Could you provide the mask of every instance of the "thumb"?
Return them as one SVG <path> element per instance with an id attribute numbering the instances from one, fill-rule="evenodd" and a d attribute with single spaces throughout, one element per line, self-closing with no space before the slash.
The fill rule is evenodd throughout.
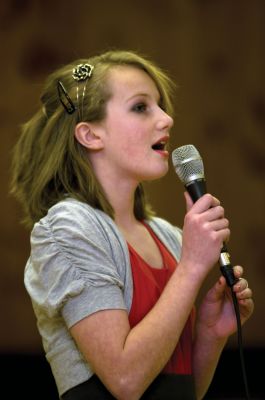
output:
<path id="1" fill-rule="evenodd" d="M 187 212 L 190 210 L 193 205 L 193 202 L 188 192 L 186 191 L 185 190 L 184 195 L 186 203 L 186 208 Z"/>
<path id="2" fill-rule="evenodd" d="M 212 302 L 218 301 L 223 298 L 225 290 L 226 290 L 226 282 L 223 276 L 221 276 L 212 288 L 208 291 L 207 295 L 207 299 L 211 301 Z"/>

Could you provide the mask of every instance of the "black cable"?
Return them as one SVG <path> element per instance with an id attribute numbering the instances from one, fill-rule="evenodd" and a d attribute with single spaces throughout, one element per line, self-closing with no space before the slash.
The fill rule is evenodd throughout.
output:
<path id="1" fill-rule="evenodd" d="M 239 279 L 235 277 L 232 266 L 230 260 L 230 256 L 225 242 L 221 250 L 221 255 L 219 259 L 220 269 L 222 273 L 226 280 L 227 285 L 231 288 L 231 294 L 234 306 L 235 313 L 237 325 L 238 344 L 241 366 L 246 396 L 246 400 L 250 400 L 247 378 L 244 359 L 243 350 L 242 329 L 241 324 L 240 313 L 237 299 L 236 294 L 233 290 L 233 287 Z"/>
<path id="2" fill-rule="evenodd" d="M 201 156 L 196 148 L 192 145 L 185 145 L 174 150 L 172 154 L 172 161 L 176 172 L 180 179 L 184 184 L 187 191 L 194 202 L 207 193 L 205 177 L 204 176 L 204 168 Z M 247 379 L 243 354 L 242 335 L 240 315 L 236 294 L 233 291 L 233 287 L 237 280 L 234 275 L 233 268 L 230 261 L 230 256 L 225 243 L 224 242 L 219 259 L 220 269 L 226 280 L 227 285 L 231 288 L 232 295 L 237 323 L 238 342 L 241 364 L 246 395 L 246 399 L 250 400 Z"/>
<path id="3" fill-rule="evenodd" d="M 246 397 L 247 400 L 250 400 L 250 396 L 249 391 L 247 377 L 245 366 L 243 350 L 242 330 L 240 317 L 240 313 L 238 303 L 236 296 L 236 294 L 231 287 L 232 301 L 233 299 L 233 301 L 236 318 L 237 324 L 237 329 L 238 345 L 240 358 L 241 366 L 243 377 L 244 384 Z"/>

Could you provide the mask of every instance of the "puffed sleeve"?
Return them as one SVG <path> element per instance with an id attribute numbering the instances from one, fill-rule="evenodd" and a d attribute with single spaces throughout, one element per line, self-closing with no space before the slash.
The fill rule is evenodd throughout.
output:
<path id="1" fill-rule="evenodd" d="M 73 207 L 69 204 L 63 204 L 51 209 L 47 216 L 34 226 L 31 236 L 31 254 L 25 270 L 25 286 L 35 306 L 40 308 L 50 317 L 58 317 L 63 316 L 68 327 L 70 327 L 83 318 L 97 311 L 105 309 L 126 309 L 123 296 L 124 283 L 118 273 L 112 249 L 116 238 L 109 239 L 104 228 L 93 215 L 83 208 Z"/>

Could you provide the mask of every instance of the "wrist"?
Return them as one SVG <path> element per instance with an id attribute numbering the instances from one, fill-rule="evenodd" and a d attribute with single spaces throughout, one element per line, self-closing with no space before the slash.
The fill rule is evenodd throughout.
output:
<path id="1" fill-rule="evenodd" d="M 207 275 L 208 271 L 200 262 L 195 262 L 185 257 L 181 257 L 178 268 L 182 268 L 184 272 L 189 278 L 190 282 L 195 282 L 201 286 Z"/>

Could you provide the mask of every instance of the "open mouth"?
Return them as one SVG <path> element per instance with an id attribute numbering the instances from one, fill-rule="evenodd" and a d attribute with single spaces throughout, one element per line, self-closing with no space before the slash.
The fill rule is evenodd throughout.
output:
<path id="1" fill-rule="evenodd" d="M 156 151 L 161 151 L 159 152 L 167 151 L 167 149 L 168 137 L 164 137 L 152 145 L 152 149 Z"/>
<path id="2" fill-rule="evenodd" d="M 166 143 L 164 142 L 160 142 L 155 144 L 152 146 L 153 151 L 154 150 L 158 150 L 162 151 L 165 150 Z"/>

